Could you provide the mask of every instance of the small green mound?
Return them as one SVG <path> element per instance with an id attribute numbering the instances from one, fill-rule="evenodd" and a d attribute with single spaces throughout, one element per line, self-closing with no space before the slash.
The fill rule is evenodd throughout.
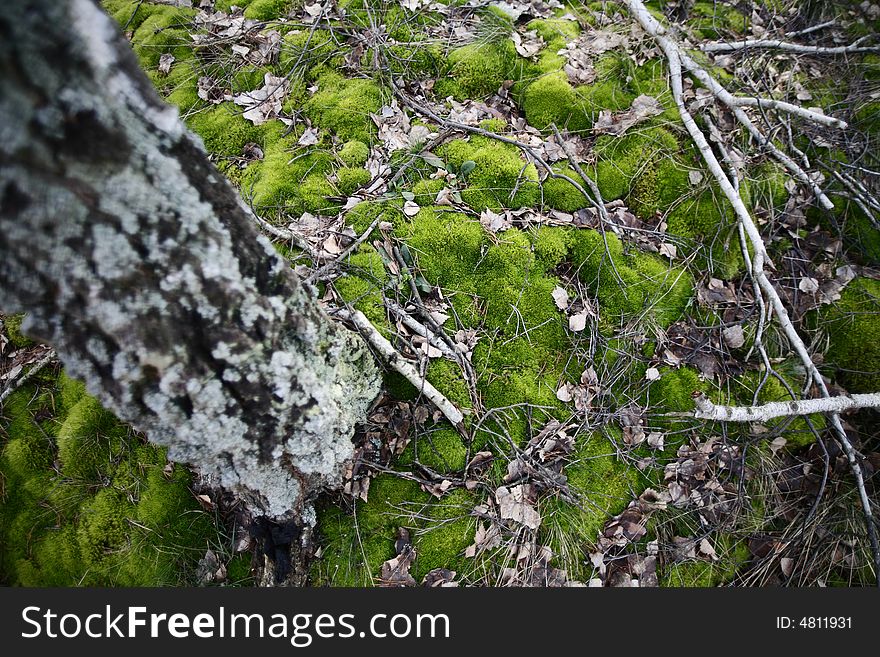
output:
<path id="1" fill-rule="evenodd" d="M 473 170 L 465 176 L 467 186 L 461 193 L 462 200 L 475 210 L 527 207 L 535 204 L 539 197 L 538 175 L 535 165 L 524 161 L 518 147 L 481 136 L 474 136 L 467 140 L 455 140 L 441 147 L 439 154 L 448 165 L 459 171 L 466 162 L 473 162 Z"/>
<path id="2" fill-rule="evenodd" d="M 332 71 L 327 71 L 317 79 L 318 91 L 303 104 L 303 111 L 312 122 L 322 128 L 330 131 L 343 141 L 356 140 L 369 143 L 376 130 L 375 125 L 370 117 L 370 113 L 376 113 L 382 105 L 382 90 L 374 81 L 363 79 L 347 79 Z"/>
<path id="3" fill-rule="evenodd" d="M 686 271 L 668 265 L 658 257 L 644 253 L 624 254 L 621 242 L 615 235 L 582 230 L 572 233 L 571 250 L 571 261 L 578 269 L 579 277 L 597 294 L 602 320 L 614 322 L 637 316 L 643 313 L 651 314 L 656 322 L 662 326 L 668 326 L 680 316 L 692 296 L 694 283 Z"/>
<path id="4" fill-rule="evenodd" d="M 23 386 L 5 401 L 0 429 L 0 478 L 4 483 L 0 505 L 0 581 L 8 585 L 41 586 L 140 586 L 175 585 L 191 582 L 196 563 L 217 533 L 212 518 L 200 509 L 189 488 L 190 476 L 181 466 L 167 466 L 164 449 L 147 443 L 100 406 L 95 399 L 85 394 L 83 386 L 62 376 L 57 379 L 44 377 L 38 384 Z"/>
<path id="5" fill-rule="evenodd" d="M 453 50 L 449 55 L 447 64 L 450 68 L 449 77 L 439 79 L 435 84 L 435 92 L 439 97 L 452 96 L 459 100 L 483 98 L 497 91 L 508 77 L 517 55 L 510 39 L 499 43 L 471 44 Z"/>
<path id="6" fill-rule="evenodd" d="M 363 166 L 369 158 L 370 150 L 368 146 L 363 141 L 353 140 L 345 143 L 336 155 L 349 167 L 356 167 Z"/>
<path id="7" fill-rule="evenodd" d="M 820 313 L 820 324 L 830 340 L 826 363 L 836 368 L 838 380 L 852 393 L 869 393 L 880 389 L 880 281 L 864 278 L 857 278 L 844 289 L 840 300 Z"/>

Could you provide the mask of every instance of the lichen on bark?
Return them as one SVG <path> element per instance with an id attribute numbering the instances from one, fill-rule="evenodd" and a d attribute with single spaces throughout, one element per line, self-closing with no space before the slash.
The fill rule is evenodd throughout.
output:
<path id="1" fill-rule="evenodd" d="M 301 514 L 314 491 L 338 485 L 344 461 L 351 455 L 351 433 L 380 388 L 378 372 L 363 341 L 331 322 L 267 241 L 252 228 L 246 209 L 233 189 L 209 161 L 198 139 L 187 132 L 174 109 L 160 101 L 117 29 L 91 0 L 27 0 L 5 8 L 0 19 L 0 262 L 0 308 L 29 313 L 23 330 L 56 346 L 69 374 L 85 381 L 89 392 L 157 443 L 168 445 L 170 458 L 194 464 L 240 497 L 256 514 L 279 517 Z"/>

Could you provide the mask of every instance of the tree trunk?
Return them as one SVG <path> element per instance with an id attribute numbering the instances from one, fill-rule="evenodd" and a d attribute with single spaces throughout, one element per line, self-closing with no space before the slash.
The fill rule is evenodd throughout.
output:
<path id="1" fill-rule="evenodd" d="M 274 518 L 298 518 L 317 489 L 338 485 L 344 461 L 352 455 L 351 433 L 378 392 L 379 374 L 363 341 L 330 321 L 265 238 L 258 234 L 236 192 L 209 161 L 199 141 L 187 132 L 174 108 L 161 102 L 114 24 L 91 0 L 17 0 L 0 11 L 0 308 L 28 313 L 25 331 L 54 345 L 71 376 L 85 380 L 89 391 L 153 441 L 168 446 L 170 459 L 194 464 L 245 502 L 253 513 Z"/>

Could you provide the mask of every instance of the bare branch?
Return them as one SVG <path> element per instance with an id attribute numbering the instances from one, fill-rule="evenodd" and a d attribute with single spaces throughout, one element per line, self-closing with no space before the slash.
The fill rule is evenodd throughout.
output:
<path id="1" fill-rule="evenodd" d="M 775 49 L 800 54 L 827 55 L 833 55 L 855 53 L 873 53 L 880 52 L 880 46 L 858 46 L 863 39 L 858 40 L 852 44 L 845 46 L 826 47 L 818 46 L 808 46 L 786 42 L 779 40 L 758 39 L 732 42 L 713 42 L 701 46 L 701 50 L 707 53 L 728 52 L 749 49 Z"/>
<path id="2" fill-rule="evenodd" d="M 415 367 L 393 348 L 390 342 L 373 326 L 361 311 L 340 308 L 335 311 L 336 315 L 351 322 L 358 330 L 367 342 L 375 348 L 391 367 L 403 376 L 428 398 L 459 431 L 464 433 L 463 418 L 462 412 L 451 403 L 446 397 L 421 375 Z"/>
<path id="3" fill-rule="evenodd" d="M 743 407 L 714 405 L 703 393 L 694 398 L 697 409 L 694 413 L 694 417 L 702 419 L 733 422 L 765 422 L 773 418 L 814 414 L 815 413 L 837 413 L 851 409 L 880 407 L 880 393 L 858 394 L 795 401 L 795 400 L 768 403 L 760 406 L 749 406 Z"/>

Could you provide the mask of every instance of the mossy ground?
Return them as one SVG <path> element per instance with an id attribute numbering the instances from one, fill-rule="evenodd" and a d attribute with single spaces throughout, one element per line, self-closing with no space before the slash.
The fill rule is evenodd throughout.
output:
<path id="1" fill-rule="evenodd" d="M 0 581 L 8 585 L 39 586 L 148 586 L 194 584 L 195 565 L 209 547 L 220 550 L 215 518 L 201 509 L 190 489 L 190 473 L 181 466 L 167 463 L 164 449 L 150 444 L 101 407 L 78 382 L 45 369 L 33 382 L 15 391 L 4 403 L 0 425 Z"/>
<path id="2" fill-rule="evenodd" d="M 758 389 L 759 402 L 786 398 L 783 383 L 749 371 L 722 390 L 689 367 L 661 367 L 659 381 L 644 381 L 655 335 L 694 309 L 694 270 L 729 279 L 743 272 L 733 214 L 687 139 L 671 101 L 664 62 L 654 57 L 638 65 L 626 55 L 612 50 L 595 58 L 596 82 L 584 86 L 570 83 L 560 51 L 583 29 L 563 15 L 570 11 L 583 16 L 584 28 L 597 20 L 577 7 L 560 7 L 552 17 L 529 21 L 546 45 L 533 59 L 519 56 L 509 36 L 514 23 L 496 8 L 479 10 L 484 27 L 471 44 L 451 46 L 424 39 L 424 31 L 443 20 L 429 12 L 409 13 L 394 3 L 339 2 L 353 25 L 382 24 L 388 37 L 383 49 L 394 75 L 433 82 L 433 99 L 484 100 L 507 88 L 528 123 L 549 135 L 552 127 L 589 137 L 592 150 L 586 169 L 607 201 L 621 199 L 643 221 L 665 228 L 688 257 L 690 267 L 648 252 L 607 232 L 560 227 L 516 228 L 492 235 L 479 224 L 480 211 L 525 208 L 577 212 L 587 201 L 569 182 L 547 179 L 513 146 L 477 135 L 448 139 L 433 152 L 458 179 L 452 183 L 437 178 L 434 166 L 419 158 L 385 198 L 364 200 L 344 216 L 359 235 L 379 217 L 391 225 L 389 237 L 410 254 L 412 272 L 393 272 L 369 240 L 348 256 L 334 292 L 364 312 L 386 337 L 395 337 L 383 298 L 409 294 L 409 276 L 419 276 L 451 305 L 455 328 L 474 329 L 479 337 L 473 352 L 475 390 L 470 390 L 457 364 L 442 358 L 430 361 L 426 378 L 463 409 L 477 405 L 489 418 L 478 427 L 470 417 L 471 445 L 441 422 L 420 432 L 393 466 L 406 475 L 417 463 L 449 476 L 462 471 L 470 447 L 509 457 L 510 442 L 521 446 L 548 418 L 569 419 L 573 410 L 555 396 L 561 382 L 577 382 L 585 366 L 595 365 L 605 389 L 598 406 L 609 413 L 637 399 L 649 408 L 648 424 L 671 433 L 663 456 L 669 458 L 684 439 L 670 414 L 692 410 L 692 393 L 699 389 L 718 401 L 750 402 Z M 346 69 L 352 47 L 327 29 L 299 30 L 278 22 L 302 3 L 279 0 L 238 0 L 246 15 L 285 35 L 278 61 L 265 67 L 231 65 L 206 58 L 186 44 L 192 11 L 130 1 L 107 0 L 104 4 L 129 32 L 141 63 L 163 96 L 179 106 L 188 123 L 249 202 L 267 219 L 285 221 L 304 212 L 335 216 L 346 199 L 371 179 L 365 167 L 379 136 L 371 116 L 393 97 L 365 50 L 360 75 Z M 157 479 L 158 458 L 87 403 L 65 411 L 67 419 L 94 412 L 105 423 L 89 455 L 102 454 L 115 465 L 111 477 L 91 458 L 79 458 L 83 443 L 61 427 L 49 439 L 9 440 L 3 456 L 11 472 L 24 473 L 16 495 L 32 494 L 9 525 L 20 545 L 35 527 L 42 547 L 10 556 L 19 580 L 39 581 L 53 555 L 86 555 L 91 578 L 112 571 L 119 582 L 142 582 L 121 563 L 155 537 L 125 525 L 130 517 L 147 526 L 161 525 L 151 493 L 183 482 Z M 375 583 L 382 562 L 393 556 L 397 528 L 408 528 L 418 555 L 412 573 L 418 578 L 437 566 L 457 570 L 466 581 L 478 581 L 482 565 L 462 556 L 475 531 L 474 506 L 485 501 L 486 491 L 456 488 L 438 500 L 410 480 L 387 472 L 374 478 L 367 501 L 345 508 L 327 502 L 319 512 L 323 556 L 314 565 L 313 578 L 317 584 L 358 585 Z M 605 521 L 648 485 L 662 479 L 662 470 L 639 471 L 619 453 L 619 430 L 612 423 L 602 430 L 581 430 L 564 472 L 580 506 L 549 496 L 539 501 L 544 522 L 538 534 L 574 576 L 590 576 L 586 550 Z M 827 361 L 854 390 L 873 386 L 880 366 L 852 345 L 875 328 L 877 290 L 866 280 L 848 288 L 840 302 L 821 315 L 833 337 Z M 223 79 L 234 93 L 259 87 L 266 72 L 289 77 L 292 88 L 283 112 L 298 119 L 289 133 L 277 120 L 254 127 L 231 102 L 213 106 L 197 97 L 197 79 L 206 72 Z M 784 177 L 776 166 L 759 159 L 746 163 L 741 196 L 753 208 L 780 210 L 787 200 Z M 750 19 L 730 3 L 696 2 L 688 23 L 694 35 L 715 39 L 743 33 Z M 657 97 L 666 111 L 620 136 L 589 136 L 600 110 L 625 110 L 639 93 Z M 661 579 L 669 585 L 706 585 L 729 579 L 743 559 L 743 544 L 731 539 L 724 564 L 684 563 L 666 568 Z M 93 481 L 99 475 L 112 483 L 85 489 L 65 483 L 72 520 L 49 520 L 38 493 L 49 480 Z M 551 294 L 557 285 L 570 290 L 573 300 L 596 308 L 599 320 L 583 333 L 572 333 Z M 880 252 L 866 219 L 846 210 L 847 234 Z M 210 531 L 196 522 L 174 542 L 201 550 Z M 438 191 L 451 184 L 460 192 L 461 207 L 434 205 Z M 165 561 L 149 567 L 162 582 L 180 576 L 180 568 Z M 389 374 L 388 388 L 404 399 L 415 389 Z M 169 51 L 176 60 L 168 76 L 157 73 L 159 57 Z M 306 124 L 318 129 L 318 144 L 298 145 Z M 855 121 L 875 130 L 870 103 L 858 111 Z M 784 429 L 807 443 L 810 435 L 799 419 Z M 247 144 L 259 145 L 262 160 L 240 162 Z M 402 213 L 404 192 L 422 208 L 413 217 Z M 493 120 L 482 126 L 497 133 L 510 129 L 504 121 Z M 413 154 L 404 149 L 391 157 L 397 167 Z M 556 170 L 576 180 L 578 174 L 561 162 Z M 494 469 L 487 483 L 497 486 L 504 470 Z M 30 416 L 16 405 L 15 423 Z M 52 475 L 50 465 L 57 457 L 62 470 Z M 602 11 L 605 3 L 588 3 L 589 10 Z M 215 7 L 223 11 L 234 3 L 222 0 Z"/>

